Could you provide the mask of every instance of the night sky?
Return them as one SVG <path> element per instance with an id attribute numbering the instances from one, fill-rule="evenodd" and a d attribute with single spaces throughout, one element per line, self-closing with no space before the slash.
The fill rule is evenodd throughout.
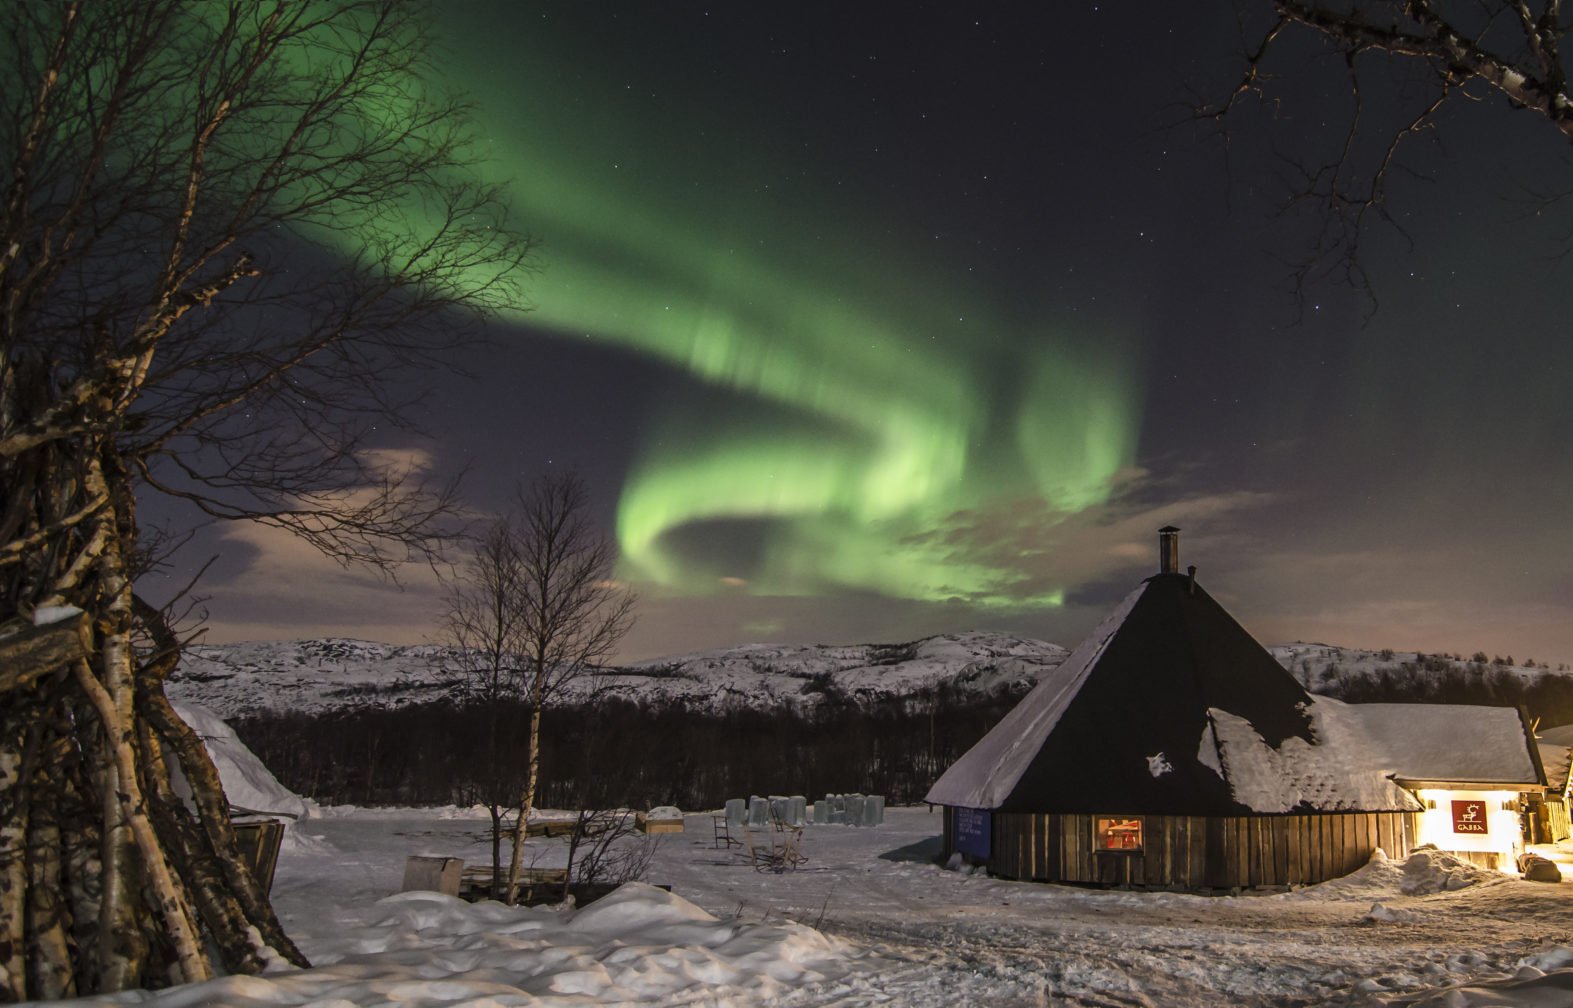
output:
<path id="1" fill-rule="evenodd" d="M 544 242 L 530 304 L 492 328 L 493 346 L 454 362 L 474 377 L 441 376 L 423 423 L 433 438 L 383 446 L 448 471 L 467 466 L 466 495 L 479 515 L 504 506 L 510 486 L 550 468 L 581 472 L 642 602 L 625 659 L 754 641 L 893 642 L 946 631 L 998 628 L 1072 645 L 1155 565 L 1157 528 L 1182 527 L 1182 562 L 1264 643 L 1294 640 L 1573 661 L 1573 468 L 1565 451 L 1573 426 L 1569 210 L 1532 194 L 1573 188 L 1571 153 L 1546 122 L 1493 98 L 1463 110 L 1414 146 L 1387 208 L 1406 233 L 1376 227 L 1364 240 L 1375 299 L 1329 279 L 1296 305 L 1290 282 L 1316 218 L 1284 207 L 1295 164 L 1327 159 L 1348 104 L 1338 62 L 1304 38 L 1283 48 L 1276 105 L 1247 107 L 1224 132 L 1189 118 L 1195 97 L 1220 98 L 1240 74 L 1241 28 L 1228 4 L 1097 5 L 549 3 L 448 3 L 441 14 L 444 84 L 473 96 L 486 176 L 511 180 L 519 223 Z M 209 531 L 188 550 L 193 563 L 220 553 L 202 584 L 214 640 L 342 635 L 400 642 L 434 638 L 432 577 L 412 567 L 402 592 L 337 567 L 271 532 L 236 527 Z"/>

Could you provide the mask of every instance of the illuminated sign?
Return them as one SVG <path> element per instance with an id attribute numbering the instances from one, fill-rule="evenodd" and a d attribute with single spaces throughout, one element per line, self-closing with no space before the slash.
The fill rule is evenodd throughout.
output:
<path id="1" fill-rule="evenodd" d="M 1459 834 L 1488 834 L 1487 803 L 1482 800 L 1455 800 L 1451 802 L 1452 808 L 1453 830 Z"/>

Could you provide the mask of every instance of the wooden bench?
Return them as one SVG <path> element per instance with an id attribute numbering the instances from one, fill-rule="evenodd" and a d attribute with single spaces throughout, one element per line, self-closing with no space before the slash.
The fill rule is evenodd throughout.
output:
<path id="1" fill-rule="evenodd" d="M 570 836 L 581 828 L 579 819 L 531 820 L 526 829 L 526 838 L 546 837 L 551 838 Z M 584 838 L 596 836 L 613 827 L 614 823 L 601 818 L 586 819 L 582 826 Z M 504 829 L 504 835 L 511 837 L 515 831 L 511 829 Z"/>
<path id="2" fill-rule="evenodd" d="M 521 868 L 519 875 L 516 903 L 520 905 L 534 905 L 558 900 L 568 879 L 567 868 Z M 470 902 L 488 899 L 503 899 L 507 884 L 507 868 L 501 868 L 501 880 L 494 886 L 491 867 L 487 865 L 465 867 L 461 873 L 457 896 Z"/>
<path id="3" fill-rule="evenodd" d="M 637 829 L 646 834 L 684 833 L 684 822 L 682 818 L 651 818 L 644 812 L 637 812 L 635 819 Z"/>
<path id="4" fill-rule="evenodd" d="M 576 827 L 576 819 L 552 819 L 548 820 L 531 820 L 526 827 L 526 838 L 553 837 L 571 835 Z M 516 830 L 512 828 L 504 828 L 504 836 L 512 836 Z"/>

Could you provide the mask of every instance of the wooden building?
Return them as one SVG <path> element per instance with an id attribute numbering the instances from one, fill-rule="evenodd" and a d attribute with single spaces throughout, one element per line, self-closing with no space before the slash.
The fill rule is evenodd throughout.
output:
<path id="1" fill-rule="evenodd" d="M 1549 769 L 1524 712 L 1518 708 L 1448 704 L 1368 703 L 1347 706 L 1361 721 L 1385 771 L 1421 802 L 1417 840 L 1486 868 L 1514 871 L 1527 842 L 1543 842 L 1537 820 L 1547 816 L 1545 805 Z"/>
<path id="2" fill-rule="evenodd" d="M 1314 883 L 1346 874 L 1367 861 L 1375 848 L 1404 857 L 1417 842 L 1421 802 L 1390 779 L 1351 705 L 1316 700 L 1256 641 L 1178 565 L 1178 529 L 1160 531 L 1160 572 L 1134 590 L 1070 656 L 936 782 L 926 800 L 943 807 L 946 854 L 957 852 L 1000 877 L 1046 881 L 1191 889 L 1220 889 Z"/>

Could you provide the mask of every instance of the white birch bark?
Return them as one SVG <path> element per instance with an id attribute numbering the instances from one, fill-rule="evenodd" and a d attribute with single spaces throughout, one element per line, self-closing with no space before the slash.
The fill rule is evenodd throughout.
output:
<path id="1" fill-rule="evenodd" d="M 10 723 L 3 722 L 7 734 L 0 740 L 0 1002 L 14 1002 L 25 998 L 24 959 L 26 876 L 23 854 L 26 841 L 26 820 L 14 803 L 18 794 L 22 771 L 22 741 L 12 735 Z"/>

